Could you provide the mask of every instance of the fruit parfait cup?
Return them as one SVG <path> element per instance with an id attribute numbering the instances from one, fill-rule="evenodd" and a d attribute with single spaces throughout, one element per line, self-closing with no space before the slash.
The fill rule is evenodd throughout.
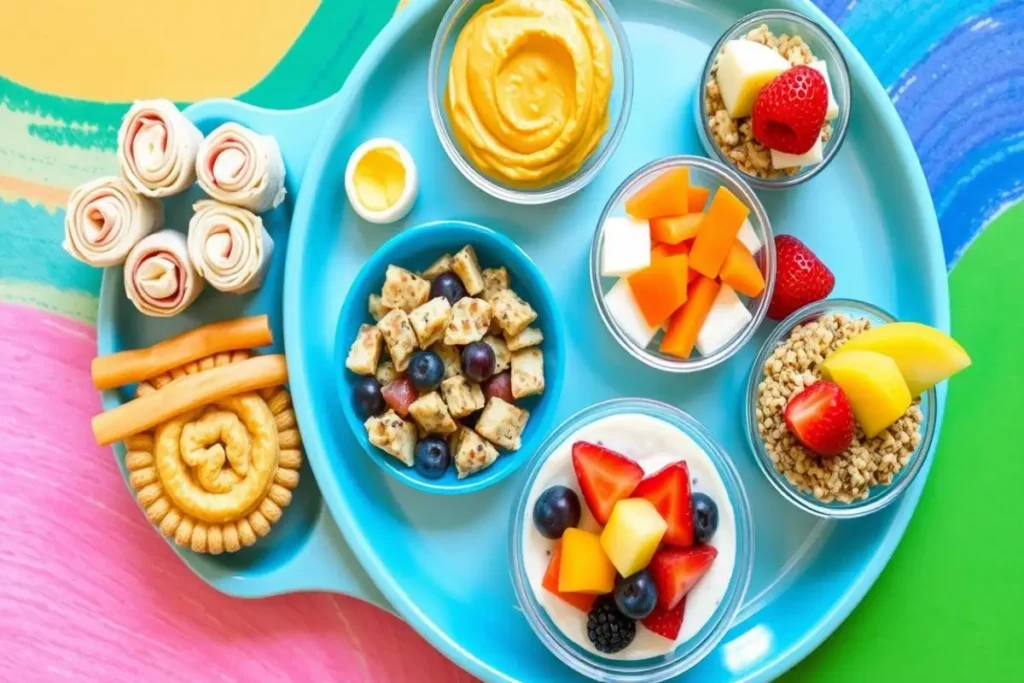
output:
<path id="1" fill-rule="evenodd" d="M 608 161 L 625 131 L 633 96 L 633 67 L 627 36 L 610 0 L 523 2 L 516 0 L 454 0 L 441 22 L 432 45 L 428 74 L 428 93 L 431 116 L 442 147 L 455 166 L 474 185 L 496 198 L 519 204 L 540 204 L 560 200 L 584 188 Z M 526 48 L 512 50 L 492 49 L 492 43 Z"/>
<path id="2" fill-rule="evenodd" d="M 602 211 L 590 252 L 590 284 L 600 314 L 609 331 L 624 349 L 647 365 L 669 372 L 684 373 L 708 369 L 728 359 L 750 339 L 766 315 L 776 276 L 775 246 L 769 221 L 762 204 L 740 175 L 720 162 L 692 156 L 673 156 L 647 164 L 627 178 L 616 190 Z"/>
<path id="3" fill-rule="evenodd" d="M 795 186 L 817 175 L 831 162 L 845 139 L 851 111 L 851 91 L 848 67 L 837 44 L 822 26 L 795 12 L 784 10 L 761 10 L 743 18 L 726 31 L 710 52 L 694 101 L 698 131 L 707 153 L 741 172 L 752 186 L 761 189 L 779 189 Z"/>
<path id="4" fill-rule="evenodd" d="M 662 681 L 692 668 L 718 644 L 736 618 L 752 575 L 754 538 L 750 508 L 737 471 L 715 437 L 689 415 L 671 406 L 644 399 L 615 399 L 588 407 L 561 424 L 542 444 L 530 464 L 524 486 L 511 520 L 510 549 L 515 594 L 533 631 L 558 658 L 583 675 L 601 681 Z"/>
<path id="5" fill-rule="evenodd" d="M 748 440 L 759 465 L 771 484 L 788 500 L 808 513 L 827 518 L 856 518 L 886 507 L 908 488 L 921 471 L 932 446 L 936 425 L 936 384 L 971 364 L 967 353 L 944 333 L 919 323 L 901 323 L 877 307 L 857 301 L 835 299 L 816 302 L 794 312 L 777 326 L 757 355 L 748 384 L 746 418 Z"/>

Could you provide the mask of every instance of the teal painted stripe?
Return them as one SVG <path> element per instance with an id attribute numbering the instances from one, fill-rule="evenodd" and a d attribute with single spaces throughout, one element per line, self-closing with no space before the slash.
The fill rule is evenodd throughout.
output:
<path id="1" fill-rule="evenodd" d="M 35 207 L 20 199 L 14 203 L 0 202 L 0 280 L 15 280 L 45 283 L 60 290 L 74 290 L 94 295 L 98 294 L 102 271 L 85 265 L 67 255 L 61 247 L 63 236 L 63 209 L 54 214 L 40 207 Z"/>

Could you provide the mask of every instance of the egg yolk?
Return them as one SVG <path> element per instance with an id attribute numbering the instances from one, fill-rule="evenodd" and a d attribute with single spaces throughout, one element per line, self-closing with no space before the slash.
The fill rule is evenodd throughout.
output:
<path id="1" fill-rule="evenodd" d="M 369 210 L 382 211 L 392 207 L 399 200 L 406 185 L 406 170 L 396 149 L 389 147 L 382 147 L 368 151 L 357 163 L 353 173 L 353 183 L 360 203 Z"/>

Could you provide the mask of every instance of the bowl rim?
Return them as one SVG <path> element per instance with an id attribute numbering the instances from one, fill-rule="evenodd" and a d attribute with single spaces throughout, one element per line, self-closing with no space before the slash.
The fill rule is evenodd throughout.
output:
<path id="1" fill-rule="evenodd" d="M 551 343 L 557 363 L 545 363 L 545 391 L 538 397 L 545 409 L 534 408 L 530 415 L 539 436 L 545 434 L 553 421 L 564 382 L 565 370 L 565 332 L 557 301 L 541 271 L 525 252 L 510 239 L 493 229 L 469 221 L 450 219 L 442 219 L 419 224 L 396 233 L 376 249 L 373 255 L 359 270 L 347 291 L 335 325 L 333 349 L 334 370 L 338 373 L 337 388 L 346 422 L 365 454 L 391 477 L 411 488 L 437 495 L 459 495 L 477 492 L 495 485 L 519 470 L 532 454 L 524 448 L 514 452 L 501 452 L 498 462 L 505 461 L 507 465 L 498 469 L 489 468 L 453 482 L 443 479 L 433 480 L 420 476 L 413 467 L 405 467 L 368 442 L 362 420 L 357 416 L 347 391 L 357 376 L 345 367 L 344 359 L 351 341 L 351 331 L 341 329 L 343 322 L 350 314 L 350 305 L 357 305 L 353 296 L 363 283 L 381 274 L 380 265 L 407 242 L 422 238 L 425 233 L 443 232 L 475 246 L 486 240 L 492 249 L 510 254 L 534 283 L 532 288 L 554 313 L 553 320 L 544 323 L 545 342 Z M 509 268 L 508 260 L 500 264 Z M 537 301 L 532 301 L 537 307 L 542 305 Z"/>
<path id="2" fill-rule="evenodd" d="M 632 173 L 614 190 L 599 217 L 591 245 L 589 262 L 591 290 L 601 319 L 618 344 L 635 358 L 653 368 L 672 373 L 692 373 L 712 368 L 726 361 L 746 345 L 765 319 L 776 281 L 776 255 L 774 236 L 769 217 L 761 201 L 739 173 L 718 160 L 691 155 L 671 155 L 648 162 Z M 698 356 L 686 359 L 672 359 L 664 357 L 638 345 L 622 331 L 605 303 L 600 270 L 601 249 L 606 221 L 628 193 L 642 179 L 668 169 L 683 167 L 697 168 L 716 177 L 720 186 L 726 186 L 750 208 L 751 224 L 763 245 L 757 257 L 761 264 L 766 284 L 748 323 L 733 339 L 709 356 Z"/>
<path id="3" fill-rule="evenodd" d="M 812 19 L 795 11 L 783 9 L 762 9 L 743 16 L 726 30 L 712 48 L 704 65 L 695 99 L 697 124 L 702 142 L 710 156 L 736 169 L 754 188 L 766 190 L 778 190 L 793 187 L 808 181 L 823 171 L 837 154 L 846 139 L 853 106 L 853 98 L 848 64 L 839 46 L 824 26 Z M 833 127 L 833 134 L 825 145 L 822 161 L 810 166 L 806 166 L 794 175 L 775 178 L 764 178 L 744 173 L 729 160 L 714 141 L 712 132 L 709 127 L 705 93 L 711 69 L 717 56 L 726 42 L 735 38 L 751 24 L 772 21 L 790 21 L 802 25 L 819 40 L 830 54 L 818 57 L 835 63 L 837 78 L 830 77 L 832 91 L 840 90 L 844 98 L 835 98 L 846 103 L 835 120 L 839 125 Z"/>
<path id="4" fill-rule="evenodd" d="M 884 490 L 879 496 L 848 503 L 823 503 L 809 494 L 802 493 L 774 468 L 757 430 L 756 421 L 757 389 L 764 375 L 762 368 L 770 355 L 797 326 L 830 312 L 852 313 L 879 320 L 886 324 L 899 321 L 896 317 L 876 305 L 854 299 L 835 298 L 821 300 L 802 307 L 782 320 L 765 341 L 758 353 L 751 368 L 747 386 L 744 416 L 746 438 L 759 468 L 771 484 L 786 500 L 808 513 L 824 519 L 852 519 L 865 516 L 883 509 L 897 500 L 914 482 L 930 455 L 937 430 L 937 394 L 935 386 L 920 395 L 921 410 L 924 417 L 921 429 L 921 440 L 912 454 L 909 462 L 896 474 L 892 483 L 884 486 Z"/>
<path id="5" fill-rule="evenodd" d="M 443 54 L 455 21 L 469 6 L 481 0 L 452 0 L 439 25 L 432 42 L 428 65 L 428 100 L 431 117 L 437 137 L 447 156 L 465 178 L 477 188 L 498 199 L 521 205 L 538 205 L 553 202 L 570 196 L 583 189 L 594 179 L 614 153 L 622 139 L 630 116 L 633 98 L 633 59 L 626 31 L 610 0 L 587 0 L 588 4 L 597 8 L 599 21 L 603 18 L 611 30 L 609 36 L 621 63 L 622 101 L 617 118 L 604 135 L 603 145 L 593 152 L 576 172 L 552 185 L 531 189 L 517 188 L 500 183 L 479 171 L 463 153 L 458 143 L 448 131 L 448 115 L 439 95 L 440 88 L 447 83 L 447 74 L 439 74 Z"/>
<path id="6" fill-rule="evenodd" d="M 718 645 L 734 624 L 741 609 L 752 578 L 755 546 L 755 534 L 753 514 L 742 478 L 731 457 L 711 431 L 688 413 L 670 404 L 642 397 L 618 397 L 591 404 L 568 417 L 553 429 L 531 458 L 524 474 L 509 526 L 510 575 L 517 601 L 534 633 L 557 658 L 575 670 L 597 680 L 637 683 L 661 681 L 678 675 L 696 665 Z M 524 563 L 522 537 L 530 493 L 540 470 L 555 449 L 580 428 L 603 418 L 624 413 L 642 414 L 665 422 L 685 433 L 705 452 L 723 481 L 736 517 L 736 556 L 730 581 L 722 600 L 711 617 L 692 638 L 679 644 L 669 654 L 641 660 L 619 660 L 602 658 L 584 650 L 574 643 L 557 628 L 549 626 L 529 584 Z M 679 652 L 690 641 L 698 641 L 689 651 Z"/>

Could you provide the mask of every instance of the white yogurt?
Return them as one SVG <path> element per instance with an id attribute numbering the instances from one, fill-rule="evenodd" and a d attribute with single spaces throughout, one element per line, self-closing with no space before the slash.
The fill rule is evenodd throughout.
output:
<path id="1" fill-rule="evenodd" d="M 719 473 L 705 451 L 689 436 L 675 426 L 657 418 L 641 414 L 623 414 L 602 418 L 581 428 L 568 437 L 550 456 L 539 471 L 529 495 L 523 527 L 523 557 L 529 583 L 536 599 L 554 623 L 566 636 L 591 653 L 609 659 L 638 660 L 667 654 L 699 632 L 712 616 L 726 593 L 734 570 L 736 550 L 736 524 L 734 511 Z M 673 462 L 685 460 L 689 469 L 692 491 L 707 493 L 718 506 L 719 526 L 709 545 L 715 547 L 718 554 L 710 569 L 687 595 L 682 627 L 675 642 L 649 631 L 638 621 L 636 637 L 628 647 L 615 654 L 600 653 L 589 640 L 586 631 L 587 615 L 542 588 L 542 581 L 556 541 L 545 538 L 537 531 L 532 519 L 533 509 L 537 499 L 549 486 L 562 485 L 572 489 L 579 495 L 583 512 L 580 527 L 589 531 L 599 532 L 600 526 L 590 513 L 580 491 L 572 465 L 571 448 L 576 440 L 597 443 L 633 459 L 648 475 Z"/>

